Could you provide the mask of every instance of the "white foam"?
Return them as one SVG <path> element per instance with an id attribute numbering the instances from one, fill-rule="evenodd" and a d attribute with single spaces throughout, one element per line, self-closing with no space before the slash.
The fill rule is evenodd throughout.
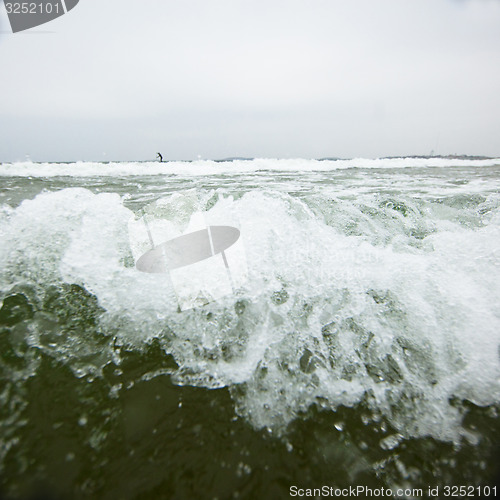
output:
<path id="1" fill-rule="evenodd" d="M 230 388 L 239 413 L 256 426 L 283 430 L 290 421 L 316 403 L 324 407 L 352 406 L 364 402 L 375 412 L 384 414 L 401 436 L 427 436 L 458 442 L 464 434 L 461 411 L 450 402 L 454 397 L 481 405 L 500 404 L 500 366 L 498 350 L 500 343 L 500 220 L 498 200 L 489 199 L 489 211 L 480 224 L 465 226 L 459 220 L 469 216 L 468 209 L 456 208 L 441 212 L 441 205 L 417 206 L 414 200 L 406 199 L 406 216 L 389 206 L 380 206 L 380 197 L 371 196 L 370 216 L 363 218 L 369 198 L 358 202 L 311 198 L 307 204 L 284 193 L 261 190 L 250 191 L 237 200 L 219 193 L 219 199 L 209 210 L 210 216 L 222 221 L 227 213 L 238 219 L 248 264 L 248 282 L 236 293 L 197 309 L 179 312 L 171 283 L 165 277 L 141 273 L 125 264 L 129 249 L 128 222 L 132 214 L 117 195 L 93 194 L 83 189 L 67 189 L 54 193 L 44 193 L 1 215 L 0 280 L 3 292 L 18 282 L 52 283 L 59 280 L 80 284 L 96 296 L 105 310 L 102 327 L 116 330 L 119 337 L 138 346 L 156 336 L 180 366 L 172 378 L 179 384 Z M 203 194 L 178 218 L 186 221 L 209 195 Z M 357 218 L 356 232 L 348 224 Z M 418 228 L 423 234 L 417 239 L 414 234 Z"/>
<path id="2" fill-rule="evenodd" d="M 221 162 L 217 162 L 209 160 L 201 160 L 190 162 L 175 161 L 162 163 L 158 162 L 112 162 L 108 163 L 92 162 L 58 163 L 38 163 L 28 162 L 0 163 L 0 176 L 9 177 L 55 177 L 59 176 L 80 177 L 120 177 L 152 175 L 159 176 L 198 176 L 243 173 L 250 173 L 262 170 L 290 172 L 311 171 L 325 171 L 354 168 L 367 169 L 388 169 L 411 168 L 440 167 L 485 167 L 499 165 L 500 159 L 483 159 L 479 160 L 465 159 L 431 158 L 401 158 L 364 159 L 360 158 L 344 160 L 279 159 L 269 159 L 261 158 L 250 160 L 236 160 Z"/>

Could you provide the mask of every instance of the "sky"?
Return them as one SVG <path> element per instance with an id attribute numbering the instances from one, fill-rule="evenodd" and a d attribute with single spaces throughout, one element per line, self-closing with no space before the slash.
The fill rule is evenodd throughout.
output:
<path id="1" fill-rule="evenodd" d="M 231 157 L 313 158 L 338 157 L 342 158 L 442 154 L 500 156 L 500 0 L 142 0 L 81 0 L 74 9 L 54 21 L 25 32 L 12 34 L 2 1 L 0 5 L 0 161 L 71 161 L 154 160 L 158 150 L 169 160 L 216 159 Z"/>

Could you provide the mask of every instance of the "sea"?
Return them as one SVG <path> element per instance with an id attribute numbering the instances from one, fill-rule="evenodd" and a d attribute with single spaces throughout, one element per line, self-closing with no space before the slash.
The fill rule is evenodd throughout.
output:
<path id="1" fill-rule="evenodd" d="M 243 159 L 153 162 L 0 163 L 0 499 L 278 499 L 312 497 L 402 498 L 493 497 L 500 495 L 500 179 L 500 159 L 459 157 L 405 157 L 373 159 Z M 199 285 L 197 300 L 180 303 L 179 281 L 172 272 L 146 273 L 136 268 L 138 245 L 132 228 L 147 215 L 157 244 L 189 233 L 201 219 L 238 229 L 243 278 L 217 297 Z M 222 283 L 231 272 L 231 259 L 218 275 Z M 223 261 L 216 251 L 209 259 Z"/>

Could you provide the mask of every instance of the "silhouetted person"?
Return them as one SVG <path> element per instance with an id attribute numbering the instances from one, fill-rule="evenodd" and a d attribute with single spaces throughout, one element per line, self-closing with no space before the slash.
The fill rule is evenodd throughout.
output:
<path id="1" fill-rule="evenodd" d="M 158 152 L 157 155 L 157 159 L 158 157 L 160 162 L 164 161 L 163 160 L 163 158 L 161 154 L 161 153 Z"/>

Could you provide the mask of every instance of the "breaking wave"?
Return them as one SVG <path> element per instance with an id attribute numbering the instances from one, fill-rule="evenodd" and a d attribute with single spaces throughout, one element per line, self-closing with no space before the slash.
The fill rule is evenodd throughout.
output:
<path id="1" fill-rule="evenodd" d="M 398 433 L 394 439 L 428 436 L 445 441 L 474 440 L 474 436 L 462 427 L 461 400 L 484 406 L 500 404 L 500 195 L 493 193 L 484 196 L 459 194 L 428 201 L 405 196 L 366 193 L 353 201 L 314 193 L 300 199 L 271 189 L 250 190 L 237 199 L 221 189 L 185 193 L 185 197 L 167 197 L 173 221 L 182 229 L 196 211 L 203 211 L 219 219 L 228 214 L 238 220 L 248 263 L 248 280 L 235 293 L 202 307 L 180 312 L 172 285 L 166 275 L 149 275 L 136 271 L 129 244 L 128 223 L 134 214 L 118 194 L 94 193 L 84 188 L 66 188 L 56 192 L 44 192 L 14 208 L 4 205 L 0 212 L 0 299 L 0 339 L 8 338 L 16 362 L 9 367 L 11 391 L 18 391 L 18 399 L 3 395 L 11 419 L 23 403 L 21 386 L 37 369 L 38 359 L 23 352 L 21 340 L 70 366 L 76 376 L 100 377 L 110 367 L 120 368 L 120 351 L 126 347 L 143 351 L 154 343 L 164 352 L 165 364 L 138 369 L 137 380 L 168 372 L 176 384 L 210 388 L 229 387 L 237 412 L 255 427 L 284 433 L 289 423 L 315 406 L 326 410 L 363 404 L 375 415 L 383 415 Z M 221 164 L 107 165 L 87 164 L 81 175 L 94 175 L 96 169 L 123 169 L 124 176 L 148 169 L 265 168 L 266 159 L 234 166 Z M 76 165 L 17 164 L 0 168 L 16 175 L 71 171 Z M 279 164 L 293 169 L 292 159 Z M 324 162 L 312 162 L 313 168 L 322 168 Z"/>
<path id="2" fill-rule="evenodd" d="M 293 172 L 324 171 L 352 169 L 385 169 L 444 167 L 488 167 L 500 165 L 500 159 L 478 159 L 435 157 L 424 158 L 408 157 L 394 158 L 364 159 L 365 158 L 345 159 L 306 160 L 302 159 L 237 159 L 224 161 L 200 160 L 190 162 L 182 161 L 171 161 L 163 163 L 155 162 L 111 162 L 39 163 L 35 163 L 30 161 L 0 164 L 0 176 L 15 177 L 56 177 L 60 176 L 81 177 L 116 177 L 158 175 L 194 175 L 192 176 L 244 173 L 251 173 L 260 171 Z"/>

